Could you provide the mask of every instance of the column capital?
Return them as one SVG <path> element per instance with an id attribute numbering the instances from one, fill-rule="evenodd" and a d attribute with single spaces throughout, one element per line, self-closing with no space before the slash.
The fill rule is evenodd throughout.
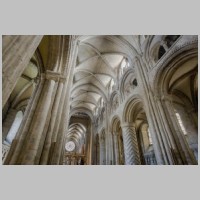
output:
<path id="1" fill-rule="evenodd" d="M 122 129 L 123 128 L 128 127 L 134 127 L 135 129 L 135 123 L 133 122 L 125 122 L 121 124 Z"/>
<path id="2" fill-rule="evenodd" d="M 62 84 L 63 83 L 66 81 L 66 77 L 62 76 L 60 76 L 59 80 Z"/>
<path id="3" fill-rule="evenodd" d="M 60 77 L 60 73 L 48 70 L 46 70 L 45 77 L 45 78 L 49 80 L 53 80 L 57 82 L 59 81 Z"/>
<path id="4" fill-rule="evenodd" d="M 119 134 L 119 132 L 115 132 L 114 130 L 113 135 L 114 136 L 118 136 Z"/>

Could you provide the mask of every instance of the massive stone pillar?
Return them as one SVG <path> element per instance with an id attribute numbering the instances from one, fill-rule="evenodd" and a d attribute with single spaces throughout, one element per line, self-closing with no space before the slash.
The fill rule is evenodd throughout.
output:
<path id="1" fill-rule="evenodd" d="M 44 139 L 47 131 L 45 131 L 48 126 L 49 121 L 50 117 L 50 112 L 53 104 L 55 93 L 54 89 L 55 83 L 60 79 L 60 74 L 51 71 L 47 71 L 46 73 L 41 75 L 41 80 L 37 89 L 34 93 L 32 98 L 25 113 L 23 121 L 21 126 L 14 141 L 11 147 L 12 151 L 13 151 L 9 161 L 7 160 L 8 164 L 36 164 L 36 157 L 38 156 L 38 152 L 43 148 Z"/>
<path id="2" fill-rule="evenodd" d="M 3 48 L 2 57 L 2 107 L 5 107 L 4 106 L 7 101 L 17 82 L 19 78 L 28 64 L 28 63 L 33 55 L 40 42 L 42 38 L 43 37 L 39 35 L 37 36 L 26 35 L 28 36 L 15 36 L 9 35 L 11 36 L 3 36 L 2 39 L 2 50 Z"/>
<path id="3" fill-rule="evenodd" d="M 100 149 L 99 136 L 97 136 L 96 145 L 96 165 L 100 165 Z M 98 135 L 98 134 L 97 133 L 97 135 Z"/>
<path id="4" fill-rule="evenodd" d="M 22 159 L 21 164 L 35 164 L 35 161 L 36 157 L 39 147 L 42 136 L 46 121 L 49 111 L 52 99 L 53 92 L 55 83 L 55 81 L 57 81 L 59 74 L 57 74 L 53 72 L 48 72 L 46 75 L 46 79 L 45 81 L 43 90 L 38 103 L 37 108 L 34 115 L 29 132 L 29 137 L 24 148 L 24 153 Z"/>
<path id="5" fill-rule="evenodd" d="M 171 120 L 173 127 L 174 131 L 175 129 L 175 133 L 174 135 L 176 140 L 176 144 L 177 142 L 179 146 L 177 147 L 181 150 L 180 153 L 182 154 L 182 158 L 184 163 L 182 164 L 197 164 L 197 162 L 194 154 L 190 148 L 189 145 L 184 137 L 183 133 L 181 132 L 180 127 L 178 124 L 178 122 L 175 115 L 174 110 L 170 101 L 170 98 L 166 96 L 163 99 L 163 100 L 165 104 L 166 113 Z M 198 136 L 196 135 L 195 135 L 196 137 Z"/>
<path id="6" fill-rule="evenodd" d="M 105 135 L 105 142 L 106 156 L 106 165 L 110 165 L 111 163 L 111 156 L 110 147 L 111 149 L 110 142 L 110 134 L 107 132 Z"/>
<path id="7" fill-rule="evenodd" d="M 94 141 L 93 138 L 94 127 L 94 123 L 91 123 L 90 132 L 89 148 L 89 152 L 88 163 L 90 166 L 92 163 L 93 148 Z"/>
<path id="8" fill-rule="evenodd" d="M 110 132 L 109 137 L 109 145 L 110 159 L 110 163 L 108 164 L 112 165 L 115 164 L 114 153 L 113 139 L 113 136 Z"/>
<path id="9" fill-rule="evenodd" d="M 122 127 L 122 132 L 124 145 L 125 163 L 127 165 L 137 165 L 141 164 L 139 153 L 138 143 L 135 129 L 135 125 L 133 124 L 127 123 L 123 123 L 121 127 Z"/>
<path id="10" fill-rule="evenodd" d="M 47 69 L 46 65 L 46 72 L 41 74 L 38 85 L 26 109 L 23 121 L 18 131 L 16 138 L 14 139 L 10 149 L 8 159 L 6 159 L 6 164 L 51 164 L 53 163 L 58 164 L 62 163 L 61 154 L 62 152 L 65 129 L 67 126 L 69 112 L 70 82 L 72 82 L 73 65 L 69 65 L 69 61 L 74 54 L 71 54 L 71 49 L 72 45 L 70 37 L 66 36 L 52 36 L 51 44 L 48 50 L 49 60 Z"/>
<path id="11" fill-rule="evenodd" d="M 111 162 L 110 158 L 111 159 L 110 147 L 111 149 L 110 144 L 110 136 L 108 135 L 111 135 L 107 132 L 106 134 L 105 132 L 105 163 L 106 165 L 110 165 L 110 160 Z"/>
<path id="12" fill-rule="evenodd" d="M 166 113 L 165 115 L 164 111 L 166 108 L 162 104 L 161 98 L 158 96 L 154 96 L 154 97 L 156 104 L 156 108 L 158 108 L 154 111 L 157 113 L 156 117 L 159 118 L 160 124 L 160 128 L 162 128 L 161 134 L 162 138 L 163 146 L 163 151 L 165 152 L 164 157 L 166 161 L 166 163 L 171 164 L 175 164 L 175 162 L 177 162 L 176 164 L 181 164 L 182 161 L 181 160 L 180 155 L 179 155 L 175 152 L 180 151 L 181 151 L 181 149 L 177 150 L 177 145 L 175 145 L 179 143 L 179 141 L 175 142 L 175 139 L 176 135 L 172 134 L 171 128 L 173 127 L 169 126 L 169 121 L 170 117 L 166 118 Z"/>
<path id="13" fill-rule="evenodd" d="M 100 139 L 100 143 L 99 141 L 100 145 L 100 165 L 105 165 L 106 164 L 105 161 L 105 149 L 106 151 L 105 146 L 105 139 L 101 134 Z"/>
<path id="14" fill-rule="evenodd" d="M 45 79 L 45 75 L 43 73 L 39 82 L 33 93 L 26 109 L 24 115 L 21 125 L 17 133 L 15 138 L 12 143 L 11 148 L 9 152 L 9 154 L 6 159 L 5 164 L 20 164 L 19 157 L 21 154 L 25 140 L 28 138 L 30 125 L 31 125 L 32 121 L 41 93 L 44 86 Z"/>
<path id="15" fill-rule="evenodd" d="M 78 51 L 78 47 L 76 43 L 77 42 L 76 40 L 74 44 L 71 40 L 67 42 L 67 44 L 66 51 L 70 51 L 70 53 L 68 53 L 69 57 L 67 59 L 67 67 L 65 67 L 66 80 L 64 84 L 61 100 L 60 104 L 59 105 L 58 117 L 55 119 L 59 121 L 56 124 L 56 131 L 57 129 L 55 136 L 53 133 L 53 137 L 52 140 L 54 143 L 52 149 L 52 155 L 50 160 L 50 164 L 57 165 L 61 165 L 63 164 L 64 154 L 65 148 L 64 147 L 66 139 L 65 136 L 68 126 L 69 122 L 70 102 L 70 94 L 71 90 L 70 89 L 72 85 L 73 79 L 73 73 L 76 62 L 77 55 Z M 69 49 L 67 49 L 68 46 Z M 67 54 L 67 52 L 64 53 Z"/>
<path id="16" fill-rule="evenodd" d="M 162 134 L 162 131 L 160 127 L 161 121 L 160 123 L 160 118 L 158 114 L 156 105 L 155 101 L 153 97 L 154 96 L 150 87 L 149 81 L 149 77 L 147 73 L 149 67 L 147 63 L 142 59 L 136 59 L 136 66 L 135 68 L 137 76 L 138 84 L 142 97 L 143 97 L 144 109 L 146 113 L 147 119 L 151 133 L 153 144 L 155 154 L 158 165 L 168 164 L 169 163 L 167 160 L 163 142 L 161 134 Z"/>
<path id="17" fill-rule="evenodd" d="M 41 157 L 40 164 L 48 164 L 48 162 L 50 154 L 50 150 L 53 145 L 55 141 L 52 142 L 52 138 L 53 134 L 56 135 L 57 131 L 57 127 L 55 126 L 56 122 L 58 123 L 58 121 L 57 121 L 59 116 L 57 115 L 59 115 L 58 110 L 59 112 L 59 106 L 62 106 L 62 102 L 61 98 L 63 90 L 63 79 L 60 79 L 58 85 L 55 97 L 53 108 L 51 113 L 51 117 L 48 129 L 48 132 L 46 137 L 44 146 Z"/>
<path id="18" fill-rule="evenodd" d="M 118 136 L 119 136 L 118 133 L 115 132 L 113 135 L 114 145 L 115 160 L 115 164 L 118 165 L 120 164 L 119 159 L 119 149 Z"/>
<path id="19" fill-rule="evenodd" d="M 86 155 L 86 164 L 88 165 L 92 165 L 92 160 L 93 162 L 92 158 L 93 154 L 93 141 L 94 143 L 93 138 L 93 132 L 95 131 L 94 128 L 94 124 L 92 121 L 91 123 L 88 127 L 88 129 L 86 135 L 87 135 L 86 142 L 86 153 L 85 151 Z"/>
<path id="20" fill-rule="evenodd" d="M 67 126 L 69 111 L 69 94 L 67 82 L 65 82 L 61 99 L 59 106 L 58 115 L 56 119 L 57 121 L 55 128 L 55 132 L 53 132 L 52 139 L 52 153 L 49 164 L 57 165 L 61 163 L 60 162 L 63 146 L 63 142 L 65 134 L 65 130 Z"/>

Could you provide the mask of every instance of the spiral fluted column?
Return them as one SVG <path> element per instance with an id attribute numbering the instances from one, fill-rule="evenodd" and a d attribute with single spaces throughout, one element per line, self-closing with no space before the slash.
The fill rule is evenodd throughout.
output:
<path id="1" fill-rule="evenodd" d="M 135 125 L 133 124 L 128 123 L 124 123 L 122 126 L 123 143 L 124 145 L 125 163 L 127 165 L 137 165 L 141 164 L 140 158 L 139 155 L 139 151 L 137 139 L 135 128 Z"/>

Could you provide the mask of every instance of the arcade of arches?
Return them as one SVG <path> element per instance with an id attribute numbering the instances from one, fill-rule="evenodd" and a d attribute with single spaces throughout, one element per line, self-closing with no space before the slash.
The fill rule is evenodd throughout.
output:
<path id="1" fill-rule="evenodd" d="M 7 165 L 198 165 L 198 35 L 120 35 L 70 36 L 66 35 L 44 36 L 39 35 L 35 36 L 16 36 L 3 35 L 2 41 L 2 164 Z"/>

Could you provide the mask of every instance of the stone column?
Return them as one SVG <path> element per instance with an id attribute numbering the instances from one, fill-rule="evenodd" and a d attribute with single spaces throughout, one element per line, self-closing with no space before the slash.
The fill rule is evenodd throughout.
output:
<path id="1" fill-rule="evenodd" d="M 106 165 L 110 165 L 110 153 L 109 138 L 109 134 L 107 133 L 105 133 L 105 163 Z"/>
<path id="2" fill-rule="evenodd" d="M 52 142 L 52 136 L 55 132 L 54 131 L 55 124 L 58 118 L 57 117 L 61 99 L 61 95 L 63 91 L 63 79 L 60 79 L 59 81 L 57 90 L 53 107 L 51 114 L 51 119 L 49 124 L 48 131 L 44 146 L 42 153 L 41 160 L 40 159 L 40 164 L 47 164 L 48 162 L 50 150 Z"/>
<path id="3" fill-rule="evenodd" d="M 119 159 L 119 148 L 118 137 L 119 137 L 118 133 L 115 132 L 113 135 L 114 145 L 115 159 L 115 164 L 118 165 L 120 164 Z"/>
<path id="4" fill-rule="evenodd" d="M 88 134 L 87 141 L 87 149 L 86 153 L 87 161 L 87 165 L 91 165 L 92 163 L 92 153 L 93 139 L 93 125 L 94 125 L 92 122 L 88 129 L 87 136 Z"/>
<path id="5" fill-rule="evenodd" d="M 69 91 L 67 81 L 65 81 L 65 82 L 61 98 L 59 105 L 58 115 L 56 119 L 57 121 L 56 125 L 55 125 L 52 137 L 52 142 L 55 142 L 55 145 L 53 149 L 53 153 L 51 158 L 50 159 L 50 163 L 48 164 L 59 165 L 62 161 L 60 162 L 62 154 L 62 151 L 64 151 L 64 146 L 63 146 L 66 129 L 66 128 L 68 125 L 69 107 L 69 96 L 70 98 Z"/>
<path id="6" fill-rule="evenodd" d="M 113 136 L 110 132 L 109 135 L 109 147 L 110 151 L 109 149 L 110 155 L 110 160 L 109 165 L 114 165 L 115 161 L 114 157 L 113 144 Z"/>
<path id="7" fill-rule="evenodd" d="M 100 140 L 98 136 L 98 140 L 96 142 L 96 165 L 100 165 Z"/>
<path id="8" fill-rule="evenodd" d="M 183 117 L 184 117 L 183 121 L 185 121 L 187 129 L 188 134 L 187 137 L 188 135 L 188 140 L 190 148 L 191 148 L 194 153 L 195 157 L 198 163 L 198 123 L 197 125 L 198 121 L 198 118 L 196 118 L 196 114 L 194 109 L 193 108 L 187 111 L 189 112 L 185 113 L 184 113 Z M 190 120 L 189 119 L 190 116 L 192 116 Z"/>
<path id="9" fill-rule="evenodd" d="M 3 36 L 2 41 L 2 51 L 3 49 L 2 56 L 2 107 L 5 107 L 4 106 L 7 101 L 17 82 L 24 70 L 27 66 L 29 62 L 40 42 L 42 38 L 43 37 L 39 35 L 37 36 L 26 35 L 28 36 L 14 36 L 11 35 L 7 36 Z"/>
<path id="10" fill-rule="evenodd" d="M 64 144 L 65 146 L 65 136 L 68 126 L 69 122 L 70 102 L 70 94 L 73 81 L 73 73 L 76 62 L 77 55 L 78 51 L 78 47 L 77 44 L 68 39 L 67 41 L 66 39 L 66 45 L 64 54 L 67 54 L 68 56 L 65 64 L 65 68 L 64 73 L 66 77 L 66 79 L 63 90 L 62 96 L 61 98 L 62 100 L 59 106 L 59 112 L 58 110 L 60 120 L 58 121 L 60 122 L 55 124 L 58 125 L 56 129 L 56 135 L 53 134 L 53 138 L 51 139 L 55 141 L 55 146 L 53 152 L 52 158 L 50 163 L 54 165 L 62 164 L 63 162 L 64 157 L 61 155 L 63 155 L 63 151 L 65 151 Z"/>
<path id="11" fill-rule="evenodd" d="M 37 106 L 29 132 L 29 136 L 28 140 L 27 140 L 23 150 L 24 152 L 22 158 L 21 164 L 35 164 L 35 161 L 43 131 L 44 129 L 47 117 L 50 107 L 52 99 L 53 91 L 55 83 L 59 78 L 59 74 L 56 73 L 51 71 L 47 71 L 46 76 L 44 87 Z"/>
<path id="12" fill-rule="evenodd" d="M 105 139 L 104 136 L 103 138 L 101 134 L 99 142 L 100 144 L 100 165 L 105 165 Z"/>
<path id="13" fill-rule="evenodd" d="M 166 107 L 166 109 L 168 112 L 168 113 L 173 125 L 173 127 L 175 130 L 176 142 L 180 143 L 179 144 L 179 147 L 181 150 L 182 155 L 184 152 L 184 156 L 186 160 L 184 164 L 197 164 L 196 158 L 195 157 L 187 142 L 182 133 L 178 124 L 178 122 L 175 115 L 174 110 L 171 103 L 169 98 L 166 95 L 163 99 L 165 103 Z"/>
<path id="14" fill-rule="evenodd" d="M 172 133 L 171 128 L 173 127 L 169 126 L 169 118 L 167 119 L 165 114 L 164 112 L 165 108 L 163 107 L 161 98 L 158 96 L 154 96 L 155 101 L 158 109 L 157 112 L 157 117 L 161 118 L 160 119 L 160 126 L 162 126 L 161 137 L 162 135 L 162 140 L 164 145 L 164 149 L 166 153 L 164 155 L 165 160 L 166 158 L 166 163 L 171 164 L 171 165 L 175 164 L 175 160 L 177 160 L 177 162 L 181 162 L 180 158 L 176 156 L 178 156 L 179 155 L 174 156 L 176 157 L 174 160 L 172 153 L 176 148 L 177 141 L 175 145 L 174 136 Z"/>
<path id="15" fill-rule="evenodd" d="M 105 133 L 106 137 L 105 143 L 106 149 L 106 165 L 110 165 L 111 163 L 111 152 L 110 139 L 110 135 L 107 131 L 106 135 Z"/>
<path id="16" fill-rule="evenodd" d="M 165 153 L 161 135 L 162 130 L 160 130 L 160 118 L 156 116 L 158 116 L 156 104 L 154 99 L 153 98 L 153 93 L 151 88 L 150 87 L 149 78 L 149 74 L 147 74 L 147 72 L 149 68 L 150 67 L 148 62 L 145 61 L 147 60 L 141 59 L 136 59 L 136 65 L 135 70 L 137 75 L 138 85 L 139 89 L 140 87 L 140 93 L 142 94 L 144 105 L 144 109 L 146 113 L 148 124 L 149 122 L 149 127 L 152 134 L 153 145 L 156 158 L 158 165 L 168 164 L 166 159 L 165 158 Z"/>
<path id="17" fill-rule="evenodd" d="M 38 83 L 30 99 L 27 107 L 26 108 L 22 122 L 18 131 L 12 143 L 10 152 L 9 151 L 10 156 L 7 157 L 10 159 L 6 159 L 6 164 L 20 164 L 20 162 L 18 162 L 20 153 L 23 149 L 23 145 L 26 138 L 28 138 L 29 129 L 38 103 L 42 90 L 44 85 L 45 79 L 45 74 L 41 74 L 41 79 L 39 80 L 38 78 Z M 11 154 L 11 151 L 12 152 L 14 153 Z"/>
<path id="18" fill-rule="evenodd" d="M 94 123 L 92 123 L 90 130 L 90 157 L 89 164 L 92 165 L 92 163 L 93 159 L 91 158 L 93 158 L 93 154 L 94 142 L 94 138 L 93 140 L 94 136 Z"/>
<path id="19" fill-rule="evenodd" d="M 125 164 L 128 165 L 137 165 L 141 164 L 140 158 L 139 155 L 139 151 L 137 139 L 135 128 L 135 124 L 125 123 L 120 127 L 122 127 L 122 131 L 124 147 L 125 159 Z"/>

